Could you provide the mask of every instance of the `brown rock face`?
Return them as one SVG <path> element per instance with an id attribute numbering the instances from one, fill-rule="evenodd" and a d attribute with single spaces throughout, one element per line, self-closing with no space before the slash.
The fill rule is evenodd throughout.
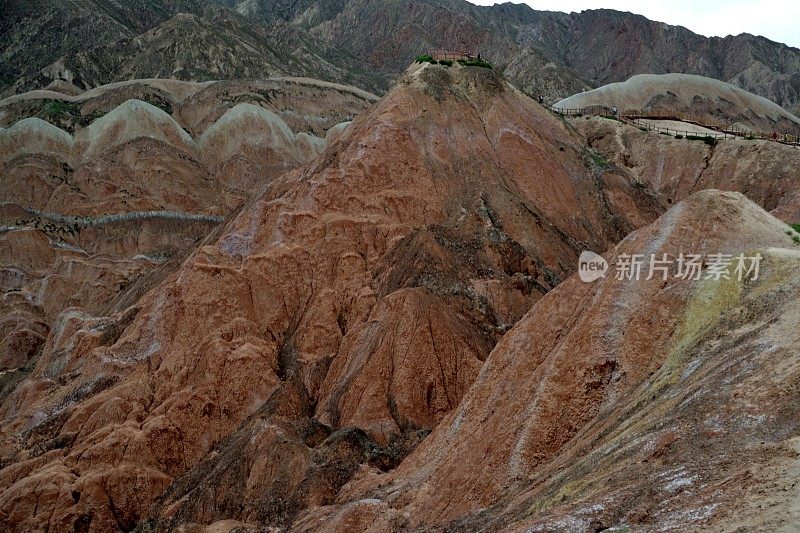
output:
<path id="1" fill-rule="evenodd" d="M 145 519 L 156 529 L 219 521 L 235 515 L 245 523 L 288 525 L 306 506 L 331 504 L 344 482 L 371 469 L 390 469 L 462 399 L 493 345 L 533 302 L 571 273 L 581 249 L 603 250 L 633 229 L 653 220 L 662 209 L 649 195 L 621 175 L 598 168 L 578 138 L 565 125 L 485 68 L 426 66 L 414 67 L 379 104 L 363 114 L 316 160 L 274 181 L 224 228 L 216 242 L 199 247 L 180 268 L 128 309 L 100 318 L 78 313 L 62 314 L 33 373 L 14 390 L 1 407 L 4 468 L 0 473 L 0 515 L 7 527 L 69 527 L 87 523 L 90 530 L 126 529 Z"/>
<path id="2" fill-rule="evenodd" d="M 295 524 L 296 530 L 348 530 L 356 524 L 383 529 L 429 529 L 592 530 L 620 527 L 660 530 L 711 525 L 720 530 L 740 526 L 742 511 L 770 501 L 775 510 L 756 511 L 762 523 L 779 529 L 795 522 L 797 431 L 797 337 L 800 246 L 788 235 L 786 226 L 737 193 L 706 191 L 689 196 L 651 225 L 633 233 L 606 255 L 611 264 L 624 254 L 728 253 L 762 253 L 764 257 L 757 279 L 723 279 L 684 280 L 676 277 L 630 280 L 610 276 L 590 284 L 574 276 L 543 297 L 494 348 L 474 385 L 427 439 L 393 473 L 364 475 L 343 488 L 335 505 L 308 510 Z"/>
<path id="3" fill-rule="evenodd" d="M 615 167 L 658 194 L 662 205 L 667 207 L 695 192 L 711 188 L 741 192 L 782 220 L 792 223 L 800 221 L 800 198 L 797 191 L 800 180 L 800 151 L 797 147 L 774 142 L 739 139 L 727 139 L 711 147 L 702 142 L 675 138 L 642 131 L 619 122 L 600 118 L 571 120 L 585 136 L 589 145 L 614 163 Z"/>
<path id="4" fill-rule="evenodd" d="M 795 212 L 787 175 L 773 176 L 769 155 L 743 156 L 744 145 L 687 144 L 600 121 L 565 122 L 511 87 L 489 68 L 424 64 L 412 66 L 386 96 L 352 121 L 317 101 L 306 116 L 242 100 L 285 101 L 260 84 L 194 86 L 145 82 L 175 100 L 171 113 L 111 88 L 84 98 L 112 109 L 71 135 L 33 120 L 11 132 L 2 154 L 9 169 L 28 160 L 49 200 L 38 207 L 24 204 L 25 190 L 1 208 L 8 226 L 0 236 L 4 260 L 3 343 L 11 349 L 0 363 L 0 523 L 5 529 L 180 530 L 279 527 L 301 530 L 484 529 L 595 530 L 618 525 L 656 529 L 732 524 L 734 511 L 766 497 L 776 504 L 759 516 L 781 528 L 792 511 L 783 492 L 798 476 L 786 460 L 796 455 L 796 297 L 799 235 L 739 194 L 695 190 L 728 179 L 778 214 Z M 571 276 L 582 250 L 606 251 L 610 261 L 624 254 L 762 252 L 762 278 L 745 282 L 605 279 L 589 284 Z M 147 157 L 147 146 L 159 148 L 141 176 L 142 194 L 125 196 L 137 173 L 118 170 L 103 184 L 91 164 L 123 169 Z M 81 187 L 48 187 L 61 160 L 80 162 Z M 283 85 L 317 91 L 350 103 L 359 93 L 295 79 Z M 159 211 L 91 211 L 105 197 L 114 206 L 151 202 Z M 170 191 L 155 171 L 174 167 L 191 191 Z M 211 231 L 219 216 L 242 204 L 240 212 Z M 177 160 L 207 170 L 202 182 Z M 201 207 L 190 214 L 170 209 L 190 201 Z M 258 182 L 258 172 L 296 168 Z M 172 260 L 159 262 L 156 251 L 172 246 Z M 6 102 L 17 115 L 28 104 L 22 99 Z M 50 212 L 52 205 L 75 205 L 75 213 Z M 244 198 L 255 182 L 263 187 L 251 199 Z M 181 154 L 158 166 L 163 153 Z"/>
<path id="5" fill-rule="evenodd" d="M 254 192 L 286 170 L 313 159 L 323 149 L 325 132 L 351 119 L 376 98 L 358 89 L 303 79 L 284 79 L 242 83 L 235 82 L 194 84 L 163 80 L 142 80 L 98 88 L 74 97 L 44 92 L 28 93 L 0 102 L 0 155 L 3 187 L 0 196 L 0 373 L 0 399 L 5 399 L 25 376 L 31 373 L 50 339 L 66 324 L 123 310 L 174 270 L 190 252 Z M 115 342 L 124 327 L 111 320 L 99 320 L 90 333 L 91 345 Z M 249 138 L 242 148 L 218 149 L 219 137 Z M 61 368 L 58 353 L 53 368 Z M 202 136 L 207 128 L 217 135 Z M 280 116 L 291 122 L 294 132 Z"/>

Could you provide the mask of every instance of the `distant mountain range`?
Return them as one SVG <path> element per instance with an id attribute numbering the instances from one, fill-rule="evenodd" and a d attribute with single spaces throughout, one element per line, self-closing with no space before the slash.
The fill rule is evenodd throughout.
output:
<path id="1" fill-rule="evenodd" d="M 681 72 L 724 80 L 772 100 L 796 114 L 800 109 L 800 50 L 749 34 L 720 38 L 709 38 L 637 15 L 610 10 L 595 10 L 569 14 L 533 10 L 528 5 L 508 3 L 485 7 L 458 0 L 164 0 L 123 2 L 119 0 L 35 0 L 14 3 L 0 24 L 2 55 L 0 66 L 0 91 L 8 94 L 45 86 L 62 77 L 83 88 L 134 77 L 167 76 L 187 80 L 252 77 L 280 74 L 302 75 L 352 84 L 382 93 L 417 54 L 431 47 L 464 48 L 480 52 L 502 70 L 508 79 L 527 93 L 553 101 L 582 90 L 625 79 L 635 74 Z"/>

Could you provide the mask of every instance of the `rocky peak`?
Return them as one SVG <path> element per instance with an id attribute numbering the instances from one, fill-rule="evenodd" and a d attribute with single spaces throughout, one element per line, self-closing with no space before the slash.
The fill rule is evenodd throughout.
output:
<path id="1" fill-rule="evenodd" d="M 438 100 L 451 96 L 458 99 L 475 100 L 496 96 L 511 88 L 499 73 L 491 68 L 463 65 L 456 62 L 449 66 L 426 63 L 413 63 L 398 82 L 422 91 Z"/>

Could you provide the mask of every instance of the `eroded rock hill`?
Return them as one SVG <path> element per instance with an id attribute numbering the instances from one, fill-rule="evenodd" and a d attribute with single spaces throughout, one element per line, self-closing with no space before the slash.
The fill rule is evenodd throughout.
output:
<path id="1" fill-rule="evenodd" d="M 610 528 L 652 530 L 694 530 L 704 526 L 717 530 L 756 527 L 779 531 L 797 522 L 798 388 L 798 292 L 800 288 L 800 246 L 793 231 L 740 194 L 709 190 L 691 195 L 652 224 L 633 233 L 606 254 L 612 266 L 622 254 L 724 254 L 763 255 L 758 275 L 738 279 L 732 263 L 727 278 L 681 279 L 675 271 L 637 280 L 618 277 L 612 269 L 606 278 L 587 284 L 574 275 L 540 300 L 495 347 L 463 401 L 397 469 L 388 474 L 365 470 L 342 490 L 335 505 L 309 509 L 295 524 L 296 531 L 417 530 L 599 531 Z"/>
<path id="2" fill-rule="evenodd" d="M 278 21 L 258 25 L 233 11 L 208 0 L 132 0 L 125 2 L 98 2 L 91 0 L 34 0 L 6 5 L 0 27 L 0 94 L 7 95 L 55 85 L 76 87 L 84 90 L 110 83 L 140 78 L 169 78 L 190 81 L 213 79 L 237 79 L 289 75 L 298 75 L 352 84 L 374 90 L 387 88 L 387 79 L 365 67 L 359 58 L 322 42 L 302 27 Z"/>
<path id="3" fill-rule="evenodd" d="M 599 106 L 618 108 L 621 112 L 625 110 L 645 110 L 653 113 L 689 117 L 700 123 L 721 125 L 747 131 L 769 134 L 778 133 L 800 134 L 800 119 L 771 101 L 725 82 L 697 75 L 671 73 L 662 75 L 644 74 L 636 75 L 623 82 L 605 85 L 599 88 L 573 95 L 556 103 L 554 107 L 577 109 Z"/>
<path id="4" fill-rule="evenodd" d="M 256 82 L 184 83 L 167 80 L 142 80 L 102 87 L 74 97 L 47 91 L 28 93 L 0 101 L 0 171 L 3 179 L 0 200 L 0 266 L 3 299 L 0 308 L 1 369 L 4 373 L 0 395 L 4 398 L 23 375 L 31 369 L 61 311 L 71 307 L 75 313 L 98 313 L 119 301 L 131 303 L 175 267 L 230 214 L 236 211 L 254 192 L 285 171 L 315 158 L 323 149 L 328 131 L 335 138 L 356 114 L 372 104 L 376 97 L 357 89 L 304 79 L 280 79 Z"/>
<path id="5" fill-rule="evenodd" d="M 160 529 L 233 517 L 261 524 L 290 524 L 305 507 L 333 502 L 339 487 L 364 465 L 389 470 L 463 398 L 495 343 L 536 301 L 572 272 L 582 249 L 602 250 L 658 216 L 661 207 L 647 192 L 617 173 L 600 170 L 580 139 L 554 116 L 504 82 L 493 70 L 476 67 L 416 65 L 380 103 L 358 117 L 320 157 L 270 183 L 210 244 L 199 247 L 177 271 L 131 306 L 106 315 L 62 313 L 33 372 L 3 402 L 0 514 L 6 527 L 69 527 L 87 523 L 90 529 L 129 528 L 144 520 Z"/>
<path id="6" fill-rule="evenodd" d="M 462 48 L 482 53 L 522 90 L 552 103 L 584 89 L 625 80 L 636 74 L 682 72 L 722 80 L 769 99 L 800 116 L 800 49 L 749 34 L 710 38 L 635 14 L 605 9 L 569 13 L 535 10 L 523 3 L 479 6 L 464 0 L 294 0 L 134 0 L 123 2 L 36 0 L 9 4 L 0 23 L 0 94 L 9 94 L 56 85 L 83 89 L 132 78 L 161 77 L 195 80 L 274 76 L 282 74 L 299 75 L 351 84 L 376 92 L 385 92 L 415 56 L 431 48 Z"/>
<path id="7" fill-rule="evenodd" d="M 710 188 L 742 192 L 778 218 L 790 223 L 800 222 L 800 196 L 797 191 L 800 184 L 800 147 L 774 142 L 742 138 L 728 139 L 712 144 L 648 132 L 618 121 L 597 117 L 568 119 L 585 137 L 588 145 L 605 158 L 607 164 L 629 175 L 631 179 L 656 193 L 661 204 L 666 208 L 695 192 Z"/>
<path id="8" fill-rule="evenodd" d="M 271 181 L 179 264 L 120 294 L 101 310 L 69 309 L 59 313 L 34 368 L 10 387 L 0 407 L 0 520 L 6 529 L 175 530 L 281 527 L 302 530 L 330 529 L 479 528 L 599 529 L 623 524 L 688 527 L 724 518 L 764 494 L 781 510 L 793 471 L 784 467 L 794 451 L 793 273 L 800 235 L 738 194 L 665 188 L 602 154 L 598 139 L 545 109 L 509 85 L 490 68 L 422 64 L 412 66 L 386 96 L 347 125 L 331 125 L 313 134 L 328 146 L 320 155 Z M 571 277 L 584 249 L 618 254 L 744 252 L 763 251 L 763 278 L 738 285 L 653 279 L 638 285 L 609 278 L 589 285 Z M 321 145 L 308 136 L 301 141 L 285 110 L 209 105 L 203 89 L 191 88 L 171 115 L 185 134 L 168 128 L 160 142 L 222 157 L 264 138 L 284 147 L 294 131 L 295 147 Z M 791 209 L 791 189 L 775 189 L 756 165 L 741 186 L 764 188 L 763 203 Z M 735 453 L 760 461 L 762 471 L 748 473 L 726 458 Z M 274 122 L 277 115 L 287 127 L 250 130 L 259 119 Z M 45 146 L 56 154 L 70 144 L 61 133 Z M 121 139 L 135 122 L 110 128 Z M 229 123 L 253 134 L 225 133 Z M 700 446 L 697 435 L 717 439 Z"/>

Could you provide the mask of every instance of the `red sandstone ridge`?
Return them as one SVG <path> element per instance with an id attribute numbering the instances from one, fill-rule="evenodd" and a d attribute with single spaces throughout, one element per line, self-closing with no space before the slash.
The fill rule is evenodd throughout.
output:
<path id="1" fill-rule="evenodd" d="M 334 531 L 407 529 L 549 531 L 596 531 L 610 528 L 654 531 L 693 530 L 705 525 L 719 531 L 753 527 L 778 530 L 797 524 L 797 407 L 800 247 L 787 233 L 787 227 L 741 195 L 710 190 L 689 196 L 651 225 L 635 232 L 606 254 L 611 263 L 622 254 L 736 253 L 763 253 L 758 280 L 639 280 L 618 280 L 612 277 L 585 284 L 575 275 L 542 298 L 495 347 L 463 401 L 397 469 L 387 475 L 368 471 L 342 489 L 335 505 L 310 509 L 294 524 L 297 531 Z"/>
<path id="2" fill-rule="evenodd" d="M 390 469 L 462 399 L 495 342 L 536 300 L 570 274 L 582 248 L 603 249 L 657 216 L 660 209 L 647 193 L 620 175 L 598 169 L 578 138 L 563 123 L 485 68 L 415 66 L 379 104 L 359 116 L 336 142 L 314 161 L 274 181 L 225 227 L 215 244 L 200 247 L 177 271 L 129 308 L 106 316 L 64 315 L 50 336 L 35 370 L 3 403 L 0 515 L 6 527 L 127 529 L 144 520 L 160 529 L 231 518 L 259 524 L 288 525 L 304 507 L 333 503 L 339 488 L 360 468 Z"/>
<path id="3" fill-rule="evenodd" d="M 665 208 L 695 192 L 711 188 L 741 192 L 775 216 L 790 223 L 800 222 L 800 151 L 798 147 L 774 142 L 736 138 L 721 140 L 712 146 L 702 142 L 675 138 L 641 130 L 631 125 L 599 117 L 568 119 L 585 136 L 587 144 L 614 164 L 617 170 L 629 175 L 631 179 L 652 190 Z"/>
<path id="4" fill-rule="evenodd" d="M 189 83 L 172 80 L 138 80 L 100 87 L 72 97 L 47 91 L 36 91 L 0 100 L 0 175 L 0 346 L 0 403 L 36 367 L 48 339 L 57 344 L 61 330 L 84 318 L 111 316 L 127 307 L 179 266 L 189 253 L 258 190 L 285 171 L 313 159 L 324 149 L 326 134 L 338 135 L 349 121 L 378 98 L 354 88 L 309 79 L 283 78 L 270 80 Z M 102 342 L 109 343 L 134 315 L 124 315 L 123 323 L 101 319 L 95 327 Z"/>
<path id="5" fill-rule="evenodd" d="M 733 510 L 769 497 L 777 511 L 788 509 L 781 489 L 793 489 L 794 380 L 796 233 L 739 194 L 678 188 L 684 200 L 664 214 L 672 190 L 642 179 L 629 167 L 589 148 L 582 133 L 511 87 L 489 68 L 424 64 L 412 66 L 388 94 L 346 126 L 327 127 L 324 152 L 271 181 L 181 261 L 115 295 L 106 305 L 57 312 L 50 331 L 33 328 L 14 342 L 45 342 L 32 371 L 8 388 L 0 406 L 0 524 L 7 529 L 188 531 L 275 528 L 306 530 L 501 529 L 596 530 L 615 526 L 650 529 L 732 523 Z M 201 106 L 226 91 L 185 93 L 175 120 L 214 171 L 231 167 L 244 181 L 279 157 L 292 157 L 313 143 L 297 140 L 269 113 L 247 107 Z M 752 283 L 620 282 L 610 278 L 588 285 L 571 276 L 585 248 L 608 254 L 760 251 L 766 256 L 764 278 Z M 15 254 L 40 269 L 51 260 L 45 238 L 29 228 Z M 114 144 L 139 126 L 115 122 L 109 137 L 84 136 L 81 151 Z M 189 151 L 193 144 L 159 114 L 148 123 L 167 125 L 157 142 Z M 761 515 L 780 527 L 786 520 L 779 511 Z M 764 184 L 769 202 L 787 193 Z M 757 471 L 730 460 L 733 455 L 747 457 Z M 51 136 L 51 153 L 64 148 L 59 136 Z M 754 165 L 754 183 L 769 183 Z M 113 246 L 115 233 L 93 245 Z"/>

